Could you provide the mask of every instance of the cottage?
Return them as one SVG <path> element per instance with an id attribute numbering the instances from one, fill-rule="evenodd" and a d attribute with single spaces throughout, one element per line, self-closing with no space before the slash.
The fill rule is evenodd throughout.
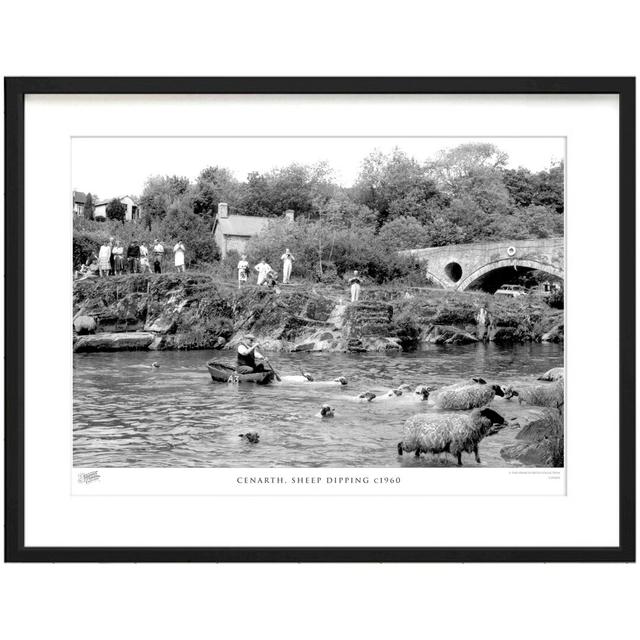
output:
<path id="1" fill-rule="evenodd" d="M 130 196 L 125 196 L 117 199 L 126 206 L 125 220 L 130 221 L 139 219 L 140 214 L 138 205 L 135 202 Z M 95 203 L 93 217 L 97 220 L 106 220 L 106 210 L 107 206 L 112 199 L 107 199 L 105 200 L 100 200 Z"/>
<path id="2" fill-rule="evenodd" d="M 228 203 L 219 203 L 217 214 L 213 229 L 214 239 L 223 258 L 231 251 L 235 251 L 241 254 L 246 250 L 246 246 L 250 239 L 261 232 L 273 218 L 256 216 L 236 215 L 228 215 Z M 291 210 L 287 210 L 284 215 L 288 220 L 293 221 L 295 213 Z"/>
<path id="3" fill-rule="evenodd" d="M 84 208 L 86 200 L 86 195 L 84 192 L 76 191 L 74 189 L 72 196 L 72 211 L 74 216 L 82 216 L 84 213 Z"/>

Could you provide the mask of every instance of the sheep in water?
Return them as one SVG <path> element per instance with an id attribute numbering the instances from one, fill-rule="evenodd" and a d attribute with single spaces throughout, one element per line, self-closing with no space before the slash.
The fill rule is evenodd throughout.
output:
<path id="1" fill-rule="evenodd" d="M 330 406 L 331 405 L 325 404 L 321 407 L 320 413 L 316 414 L 316 417 L 327 418 L 333 418 L 335 415 L 335 409 Z"/>
<path id="2" fill-rule="evenodd" d="M 547 381 L 556 381 L 564 379 L 564 367 L 556 367 L 551 369 L 550 369 L 540 376 L 539 375 L 538 380 Z"/>
<path id="3" fill-rule="evenodd" d="M 409 452 L 414 451 L 417 458 L 422 453 L 449 453 L 457 458 L 458 465 L 462 467 L 462 452 L 474 453 L 476 462 L 481 463 L 478 450 L 479 442 L 486 436 L 497 432 L 499 427 L 507 425 L 504 418 L 492 409 L 486 408 L 481 409 L 476 408 L 469 414 L 454 414 L 450 415 L 428 414 L 418 414 L 411 417 L 405 422 L 403 440 L 398 443 L 398 454 L 402 455 L 404 451 Z"/>
<path id="4" fill-rule="evenodd" d="M 260 438 L 259 434 L 256 432 L 248 432 L 243 434 L 239 434 L 239 437 L 245 439 L 249 442 L 253 444 L 255 444 L 259 442 L 259 438 Z"/>
<path id="5" fill-rule="evenodd" d="M 344 386 L 348 384 L 347 380 L 344 376 L 340 376 L 331 380 L 315 380 L 308 374 L 302 374 L 300 375 L 280 375 L 280 381 L 277 383 L 288 384 L 309 384 L 317 386 Z"/>
<path id="6" fill-rule="evenodd" d="M 504 392 L 501 386 L 496 384 L 488 384 L 480 378 L 476 379 L 474 379 L 449 385 L 436 390 L 431 396 L 433 402 L 438 408 L 448 410 L 465 410 L 477 408 L 484 406 L 490 403 L 496 395 L 502 397 L 504 396 Z"/>
<path id="7" fill-rule="evenodd" d="M 380 402 L 401 397 L 411 390 L 410 386 L 406 384 L 403 384 L 398 387 L 390 390 L 383 394 L 379 395 L 371 391 L 363 392 L 354 399 L 359 402 Z"/>
<path id="8" fill-rule="evenodd" d="M 535 406 L 559 408 L 563 407 L 564 403 L 564 380 L 561 378 L 556 381 L 519 387 L 513 391 L 513 395 L 517 396 L 519 403 L 524 403 Z"/>

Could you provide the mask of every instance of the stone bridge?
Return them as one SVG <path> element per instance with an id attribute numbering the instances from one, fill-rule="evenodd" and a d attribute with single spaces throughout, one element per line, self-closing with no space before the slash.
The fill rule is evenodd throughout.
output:
<path id="1" fill-rule="evenodd" d="M 435 284 L 447 289 L 465 290 L 469 288 L 493 291 L 506 282 L 513 281 L 518 274 L 528 270 L 538 270 L 564 279 L 564 237 L 553 238 L 488 242 L 427 248 L 401 252 L 414 255 L 425 264 L 427 278 Z"/>

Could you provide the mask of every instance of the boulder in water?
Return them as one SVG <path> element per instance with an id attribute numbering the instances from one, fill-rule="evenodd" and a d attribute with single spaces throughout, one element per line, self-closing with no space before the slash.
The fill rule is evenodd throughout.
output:
<path id="1" fill-rule="evenodd" d="M 80 336 L 74 346 L 74 352 L 120 351 L 121 350 L 138 350 L 147 349 L 152 343 L 155 337 L 154 334 L 146 332 L 131 332 L 109 333 L 106 332 L 93 335 Z"/>

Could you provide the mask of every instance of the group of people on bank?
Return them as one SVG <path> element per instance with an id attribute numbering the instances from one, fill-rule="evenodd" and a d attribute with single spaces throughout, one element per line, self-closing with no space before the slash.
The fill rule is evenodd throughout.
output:
<path id="1" fill-rule="evenodd" d="M 264 257 L 253 267 L 257 274 L 257 278 L 256 285 L 261 286 L 276 287 L 277 283 L 278 274 L 267 262 Z M 238 287 L 240 288 L 249 282 L 250 266 L 246 254 L 242 254 L 237 265 L 238 279 Z M 287 247 L 280 258 L 283 264 L 283 273 L 282 284 L 289 284 L 290 282 L 293 265 L 295 258 Z M 354 269 L 352 277 L 348 281 L 350 288 L 351 302 L 358 302 L 360 295 L 362 279 L 358 271 Z"/>
<path id="2" fill-rule="evenodd" d="M 254 269 L 257 273 L 257 285 L 275 287 L 277 283 L 278 273 L 267 263 L 265 258 L 262 258 L 259 263 L 254 266 Z M 249 282 L 250 266 L 246 254 L 242 254 L 237 266 L 238 276 L 238 288 Z M 281 257 L 283 264 L 283 273 L 282 284 L 289 284 L 293 265 L 295 258 L 287 247 Z"/>
<path id="3" fill-rule="evenodd" d="M 126 250 L 120 241 L 112 237 L 101 245 L 98 253 L 91 252 L 85 262 L 75 274 L 76 278 L 82 279 L 95 276 L 104 277 L 129 273 L 152 273 L 161 273 L 166 270 L 165 255 L 166 251 L 164 245 L 157 238 L 150 250 L 144 242 L 140 243 L 135 239 L 127 246 Z M 183 241 L 179 240 L 173 247 L 174 268 L 178 272 L 185 272 L 185 257 L 186 249 Z"/>

